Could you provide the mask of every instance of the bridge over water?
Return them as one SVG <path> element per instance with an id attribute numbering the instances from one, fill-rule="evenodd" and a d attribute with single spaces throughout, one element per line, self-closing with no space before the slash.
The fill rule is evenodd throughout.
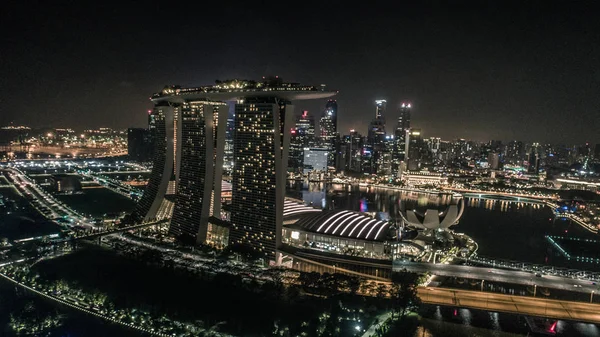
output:
<path id="1" fill-rule="evenodd" d="M 496 312 L 500 312 L 567 320 L 592 323 L 600 323 L 600 304 L 587 303 L 518 296 L 466 290 L 424 287 L 420 287 L 417 289 L 419 297 L 423 303 L 446 306 L 475 309 Z"/>

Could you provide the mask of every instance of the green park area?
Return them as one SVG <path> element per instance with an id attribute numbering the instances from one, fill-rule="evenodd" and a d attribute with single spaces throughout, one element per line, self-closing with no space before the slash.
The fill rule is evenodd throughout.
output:
<path id="1" fill-rule="evenodd" d="M 55 195 L 58 199 L 66 204 L 73 209 L 85 215 L 90 215 L 93 217 L 101 217 L 105 214 L 111 214 L 125 212 L 130 212 L 134 209 L 135 205 L 134 201 L 122 195 L 105 188 L 86 188 L 79 194 L 64 194 Z"/>
<path id="2" fill-rule="evenodd" d="M 187 326 L 186 332 L 191 331 L 189 326 L 196 326 L 205 330 L 214 329 L 225 335 L 252 336 L 276 335 L 339 336 L 360 336 L 382 313 L 399 306 L 405 308 L 409 306 L 389 299 L 394 290 L 373 282 L 339 274 L 302 273 L 277 269 L 252 268 L 242 264 L 237 265 L 227 258 L 215 260 L 206 264 L 209 268 L 182 268 L 170 262 L 156 250 L 141 250 L 118 255 L 115 251 L 96 247 L 89 247 L 59 258 L 46 260 L 36 264 L 30 270 L 15 272 L 19 277 L 43 284 L 42 288 L 55 292 L 60 291 L 61 295 L 122 321 L 149 326 Z M 409 311 L 397 310 L 397 316 L 404 315 Z"/>

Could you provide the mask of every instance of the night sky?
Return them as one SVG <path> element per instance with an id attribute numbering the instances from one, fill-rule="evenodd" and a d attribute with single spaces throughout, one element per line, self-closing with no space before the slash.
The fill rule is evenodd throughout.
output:
<path id="1" fill-rule="evenodd" d="M 99 1 L 25 1 L 3 5 L 1 11 L 2 43 L 0 47 L 0 126 L 11 122 L 33 126 L 84 128 L 145 126 L 150 95 L 169 83 L 187 86 L 211 84 L 217 79 L 243 78 L 256 79 L 266 75 L 278 75 L 287 81 L 318 85 L 325 82 L 328 88 L 339 90 L 339 131 L 343 134 L 353 127 L 364 133 L 375 112 L 374 99 L 388 99 L 388 130 L 395 128 L 399 104 L 404 100 L 413 102 L 413 126 L 422 129 L 425 137 L 511 140 L 574 143 L 600 143 L 600 27 L 597 7 L 583 1 L 481 2 L 429 2 L 398 5 L 368 0 L 355 7 L 351 2 L 278 1 L 271 4 L 264 1 L 248 1 L 243 5 L 220 1 L 195 1 L 194 7 L 174 0 L 153 5 L 127 4 Z M 326 101 L 297 102 L 297 110 L 307 109 L 318 117 Z"/>

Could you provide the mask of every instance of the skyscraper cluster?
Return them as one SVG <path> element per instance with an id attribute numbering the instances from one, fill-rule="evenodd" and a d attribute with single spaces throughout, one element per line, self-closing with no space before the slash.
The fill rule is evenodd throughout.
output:
<path id="1" fill-rule="evenodd" d="M 353 172 L 369 174 L 397 176 L 407 164 L 411 126 L 411 113 L 412 103 L 402 102 L 398 111 L 393 113 L 398 118 L 394 129 L 387 129 L 386 116 L 390 114 L 388 110 L 388 101 L 381 99 L 375 101 L 375 112 L 373 118 L 368 125 L 367 136 L 362 136 L 355 130 L 350 130 L 350 134 L 341 136 L 337 145 L 337 152 L 336 169 L 340 171 Z M 418 164 L 418 156 L 416 154 L 413 158 L 414 165 Z M 418 137 L 413 139 L 413 143 L 419 143 Z M 412 149 L 418 152 L 417 148 Z"/>
<path id="2" fill-rule="evenodd" d="M 221 195 L 223 167 L 231 167 L 232 181 L 232 196 L 229 239 L 230 245 L 243 245 L 253 250 L 267 261 L 274 261 L 281 237 L 286 176 L 289 159 L 299 159 L 289 155 L 291 137 L 304 148 L 314 144 L 314 121 L 304 112 L 300 118 L 295 119 L 293 100 L 329 98 L 337 93 L 315 87 L 283 82 L 278 76 L 260 81 L 238 80 L 217 81 L 216 85 L 194 88 L 168 87 L 151 97 L 155 106 L 150 115 L 152 133 L 155 139 L 154 165 L 146 190 L 133 214 L 137 220 L 153 220 L 172 212 L 169 232 L 185 242 L 206 243 L 210 223 L 221 221 Z M 336 101 L 329 101 L 328 118 L 323 119 L 327 136 L 325 144 L 334 144 L 337 109 Z M 235 115 L 229 119 L 227 101 L 235 101 Z M 170 187 L 175 193 L 169 193 Z"/>

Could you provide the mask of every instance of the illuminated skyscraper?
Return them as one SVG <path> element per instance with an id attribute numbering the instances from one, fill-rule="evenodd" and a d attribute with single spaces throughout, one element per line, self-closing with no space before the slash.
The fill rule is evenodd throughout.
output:
<path id="1" fill-rule="evenodd" d="M 181 144 L 178 150 L 179 171 L 174 211 L 169 229 L 169 233 L 187 242 L 204 243 L 206 239 L 209 217 L 220 218 L 221 202 L 220 198 L 224 152 L 226 117 L 227 119 L 227 105 L 221 102 L 201 101 L 186 101 L 181 105 L 179 120 L 180 140 Z"/>
<path id="2" fill-rule="evenodd" d="M 375 118 L 370 122 L 368 133 L 368 145 L 370 148 L 370 158 L 368 168 L 364 167 L 369 171 L 367 173 L 375 174 L 379 173 L 379 168 L 383 166 L 385 146 L 386 142 L 385 117 L 385 113 L 387 101 L 385 100 L 376 100 L 376 111 Z"/>
<path id="3" fill-rule="evenodd" d="M 411 103 L 407 103 L 403 102 L 400 107 L 400 113 L 398 117 L 397 125 L 395 131 L 393 156 L 392 165 L 392 174 L 396 175 L 400 167 L 401 162 L 405 160 L 406 136 L 408 130 L 410 130 L 411 114 L 411 110 L 412 106 Z"/>
<path id="4" fill-rule="evenodd" d="M 255 94 L 263 94 L 254 96 L 250 93 L 236 104 L 236 136 L 234 144 L 235 157 L 235 167 L 233 175 L 233 195 L 231 217 L 232 227 L 230 233 L 230 244 L 242 244 L 250 247 L 262 255 L 266 261 L 276 261 L 276 252 L 281 242 L 286 176 L 291 127 L 294 120 L 294 114 L 292 101 L 298 99 L 313 99 L 333 96 L 336 92 L 325 92 L 309 86 L 302 86 L 272 80 L 263 83 L 265 90 L 260 90 Z"/>
<path id="5" fill-rule="evenodd" d="M 323 114 L 320 121 L 321 146 L 329 150 L 328 163 L 329 166 L 335 166 L 335 155 L 338 135 L 337 134 L 337 122 L 338 106 L 336 100 L 329 100 L 326 104 Z"/>
<path id="6" fill-rule="evenodd" d="M 234 157 L 233 148 L 233 143 L 235 132 L 235 125 L 234 116 L 228 116 L 225 133 L 225 138 L 224 161 L 224 170 L 230 172 L 233 168 Z"/>
<path id="7" fill-rule="evenodd" d="M 407 135 L 405 151 L 405 159 L 408 170 L 420 170 L 420 164 L 422 151 L 424 146 L 421 131 L 420 129 L 409 129 L 406 134 Z"/>
<path id="8" fill-rule="evenodd" d="M 155 218 L 166 192 L 176 157 L 178 184 L 175 209 L 171 225 L 171 233 L 181 236 L 195 237 L 197 242 L 202 242 L 206 236 L 206 221 L 219 216 L 221 169 L 223 165 L 226 116 L 226 107 L 222 101 L 238 100 L 235 106 L 235 134 L 233 142 L 234 166 L 233 172 L 230 243 L 245 245 L 262 255 L 267 262 L 276 260 L 276 250 L 281 242 L 281 230 L 290 134 L 293 122 L 293 100 L 327 98 L 337 94 L 320 90 L 315 87 L 283 82 L 276 77 L 259 82 L 243 80 L 219 81 L 215 85 L 195 88 L 167 88 L 151 98 L 155 105 L 153 118 L 158 139 L 154 167 L 145 193 L 134 214 L 139 218 L 146 219 Z M 177 137 L 174 133 L 175 124 L 177 120 Z M 176 136 L 177 146 L 172 146 Z"/>
<path id="9" fill-rule="evenodd" d="M 230 243 L 247 245 L 269 260 L 274 260 L 276 250 L 281 242 L 281 225 L 283 221 L 283 207 L 290 135 L 290 131 L 293 119 L 293 106 L 289 101 L 281 100 L 276 97 L 247 97 L 235 106 L 236 120 L 236 136 L 234 141 L 235 163 L 233 174 L 233 193 L 231 219 Z"/>
<path id="10" fill-rule="evenodd" d="M 289 161 L 288 167 L 293 171 L 298 172 L 302 172 L 304 155 L 303 153 L 305 148 L 315 147 L 315 125 L 314 118 L 308 115 L 308 111 L 303 111 L 302 115 L 298 116 L 296 119 L 295 127 L 292 128 L 291 133 Z"/>
<path id="11" fill-rule="evenodd" d="M 363 142 L 363 138 L 356 130 L 352 129 L 349 136 L 347 149 L 348 153 L 347 158 L 348 165 L 347 170 L 355 172 L 362 172 L 362 158 Z"/>

